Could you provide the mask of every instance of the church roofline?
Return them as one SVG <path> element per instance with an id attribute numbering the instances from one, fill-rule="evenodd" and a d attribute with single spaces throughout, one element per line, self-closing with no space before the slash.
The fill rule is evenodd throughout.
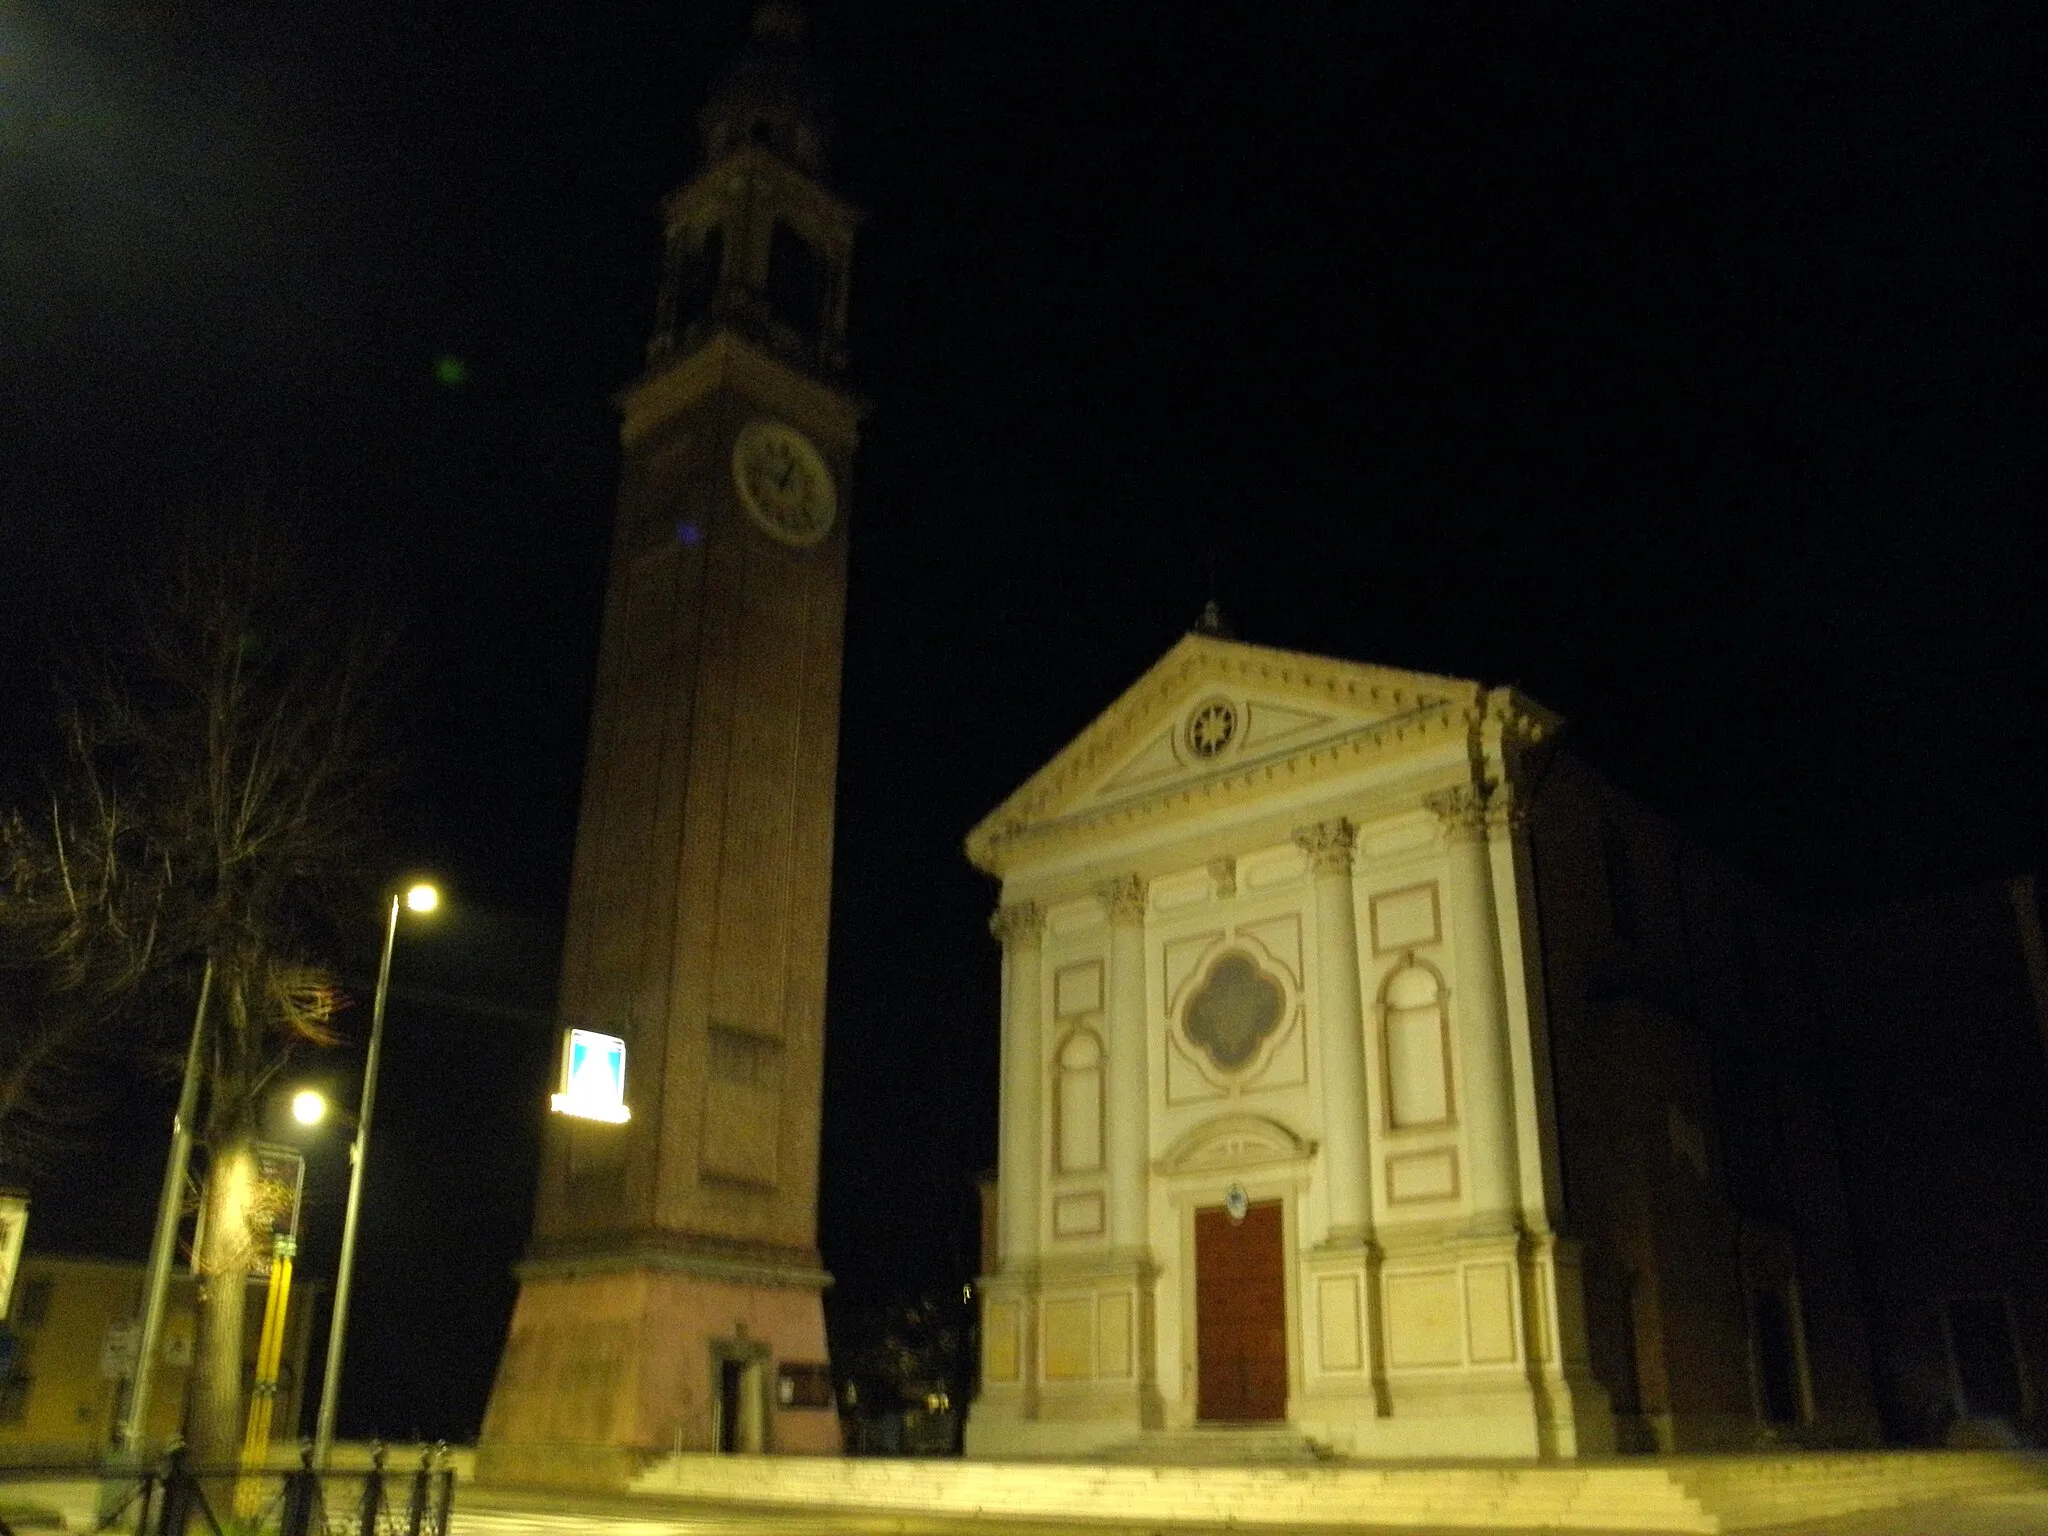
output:
<path id="1" fill-rule="evenodd" d="M 1389 751 L 1394 745 L 1461 731 L 1471 737 L 1475 753 L 1484 751 L 1485 721 L 1498 722 L 1516 736 L 1554 736 L 1560 718 L 1510 689 L 1488 689 L 1480 682 L 1249 644 L 1197 632 L 1184 636 L 1065 747 L 974 827 L 964 842 L 969 860 L 989 874 L 1005 875 L 1021 847 L 1100 825 L 1151 819 L 1196 793 L 1209 802 L 1250 792 L 1265 779 L 1266 762 L 1223 769 L 1210 778 L 1162 786 L 1158 792 L 1088 807 L 1076 802 L 1087 786 L 1138 747 L 1162 710 L 1196 680 L 1275 684 L 1299 693 L 1325 695 L 1331 702 L 1372 704 L 1392 710 L 1385 718 L 1277 755 L 1283 760 L 1314 755 L 1319 772 L 1334 772 Z"/>

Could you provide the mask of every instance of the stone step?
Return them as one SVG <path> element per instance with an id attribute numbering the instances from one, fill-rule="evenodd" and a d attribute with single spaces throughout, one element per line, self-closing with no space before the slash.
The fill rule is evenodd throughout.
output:
<path id="1" fill-rule="evenodd" d="M 1872 1452 L 1859 1456 L 1749 1457 L 1674 1459 L 1670 1464 L 1672 1478 L 1732 1532 L 1955 1498 L 2033 1491 L 2048 1487 L 2048 1462 L 2037 1455 L 1994 1452 Z"/>
<path id="2" fill-rule="evenodd" d="M 1334 1452 L 1289 1425 L 1270 1427 L 1207 1427 L 1153 1431 L 1111 1446 L 1098 1453 L 1099 1459 L 1110 1462 L 1180 1465 L 1312 1464 L 1334 1460 Z"/>
<path id="3" fill-rule="evenodd" d="M 1500 1527 L 1710 1533 L 1720 1528 L 1699 1505 L 1656 1468 L 1470 1465 L 1379 1467 L 1312 1462 L 1284 1465 L 1138 1465 L 1101 1462 L 1031 1463 L 686 1456 L 669 1458 L 635 1481 L 635 1491 L 707 1502 L 962 1517 L 994 1517 L 1273 1527 Z"/>

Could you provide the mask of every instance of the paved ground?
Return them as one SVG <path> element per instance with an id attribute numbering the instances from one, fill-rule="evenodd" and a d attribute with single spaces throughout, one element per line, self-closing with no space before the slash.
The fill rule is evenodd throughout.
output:
<path id="1" fill-rule="evenodd" d="M 450 1536 L 944 1536 L 972 1531 L 977 1536 L 1125 1536 L 1121 1528 L 1010 1521 L 949 1521 L 910 1517 L 776 1514 L 638 1499 L 503 1494 L 460 1488 Z M 1907 1509 L 1779 1528 L 1769 1536 L 2041 1536 L 2048 1536 L 2048 1492 Z M 1422 1528 L 1374 1528 L 1388 1536 L 1445 1536 Z M 1154 1527 L 1133 1526 L 1128 1536 L 1151 1536 Z M 1524 1536 L 1523 1532 L 1502 1527 L 1492 1536 Z M 1457 1536 L 1475 1536 L 1468 1528 Z"/>

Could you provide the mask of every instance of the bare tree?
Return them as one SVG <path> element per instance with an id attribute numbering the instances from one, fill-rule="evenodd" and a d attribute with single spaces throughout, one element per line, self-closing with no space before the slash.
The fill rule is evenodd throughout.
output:
<path id="1" fill-rule="evenodd" d="M 213 967 L 204 1059 L 206 1097 L 197 1137 L 208 1155 L 200 1252 L 201 1310 L 187 1437 L 198 1462 L 225 1465 L 238 1449 L 246 1280 L 270 1240 L 253 1153 L 262 1098 L 296 1044 L 331 1044 L 342 999 L 332 962 L 349 946 L 336 915 L 361 908 L 362 876 L 376 842 L 375 797 L 382 779 L 376 687 L 386 649 L 370 623 L 343 617 L 284 520 L 262 502 L 196 521 L 145 602 L 133 639 L 99 666 L 66 717 L 70 759 L 47 834 L 20 817 L 11 824 L 15 930 L 40 937 L 55 994 L 123 998 L 140 1011 L 175 1019 L 196 994 L 202 969 Z M 82 854 L 92 878 L 77 878 Z"/>
<path id="2" fill-rule="evenodd" d="M 97 782 L 73 720 L 64 786 L 29 813 L 0 814 L 0 1169 L 17 1176 L 37 1173 L 78 1142 L 92 1114 L 94 1076 L 108 1054 L 136 1045 L 128 1003 L 154 960 L 161 889 L 148 866 L 148 852 L 124 807 Z"/>

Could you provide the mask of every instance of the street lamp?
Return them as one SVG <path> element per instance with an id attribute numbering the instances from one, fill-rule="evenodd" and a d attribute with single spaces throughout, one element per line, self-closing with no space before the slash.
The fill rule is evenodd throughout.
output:
<path id="1" fill-rule="evenodd" d="M 145 1281 L 136 1363 L 127 1408 L 119 1431 L 122 1456 L 140 1461 L 147 1426 L 154 1372 L 187 1175 L 202 1076 L 207 1011 L 215 969 L 210 955 L 203 971 L 193 1023 Z"/>
<path id="2" fill-rule="evenodd" d="M 291 1102 L 291 1112 L 294 1120 L 300 1125 L 310 1127 L 318 1124 L 325 1117 L 328 1107 L 325 1097 L 317 1090 L 308 1088 L 295 1093 Z"/>
<path id="3" fill-rule="evenodd" d="M 374 998 L 361 1101 L 351 1153 L 351 1173 L 324 1376 L 315 1434 L 315 1465 L 326 1469 L 334 1437 L 360 1200 L 372 1116 L 391 963 L 401 907 L 421 916 L 434 912 L 439 903 L 439 893 L 433 885 L 421 882 L 391 897 Z"/>

